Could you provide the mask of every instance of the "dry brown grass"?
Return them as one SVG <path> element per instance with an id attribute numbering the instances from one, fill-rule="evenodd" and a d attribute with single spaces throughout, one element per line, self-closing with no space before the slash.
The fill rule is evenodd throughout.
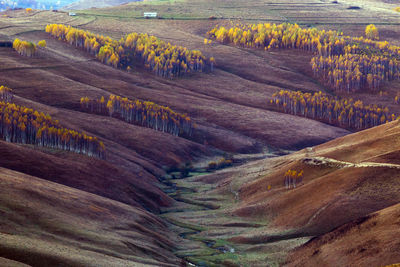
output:
<path id="1" fill-rule="evenodd" d="M 36 259 L 42 264 L 44 260 L 72 265 L 126 265 L 140 262 L 177 265 L 179 261 L 171 253 L 170 247 L 177 243 L 176 235 L 168 231 L 163 221 L 142 208 L 154 211 L 171 204 L 172 200 L 157 188 L 157 178 L 164 174 L 163 167 L 217 155 L 222 151 L 238 153 L 262 152 L 267 146 L 296 149 L 321 143 L 350 133 L 344 130 L 307 119 L 274 112 L 267 99 L 278 89 L 325 90 L 313 79 L 309 63 L 312 54 L 295 51 L 258 51 L 217 44 L 203 45 L 204 34 L 216 24 L 230 24 L 229 19 L 254 18 L 248 21 L 288 21 L 342 30 L 347 34 L 361 35 L 366 24 L 375 23 L 380 28 L 381 38 L 393 40 L 399 36 L 398 17 L 393 10 L 371 10 L 368 5 L 359 10 L 348 10 L 344 1 L 338 5 L 326 2 L 289 0 L 270 3 L 263 1 L 191 1 L 177 5 L 139 3 L 103 10 L 84 11 L 78 17 L 69 17 L 65 13 L 6 11 L 7 17 L 0 16 L 0 35 L 10 39 L 17 37 L 36 42 L 44 38 L 49 46 L 39 57 L 31 59 L 20 57 L 10 49 L 0 48 L 0 82 L 14 89 L 17 103 L 47 112 L 70 128 L 83 130 L 104 140 L 107 147 L 107 161 L 99 161 L 69 153 L 37 149 L 0 142 L 1 166 L 20 172 L 1 169 L 3 188 L 0 201 L 2 238 L 0 256 L 29 263 Z M 176 204 L 173 208 L 190 207 L 194 210 L 171 214 L 177 219 L 206 227 L 203 237 L 235 241 L 239 252 L 235 254 L 244 265 L 261 265 L 270 259 L 281 264 L 288 250 L 306 241 L 308 235 L 323 234 L 344 223 L 398 202 L 398 170 L 367 168 L 340 168 L 329 166 L 309 166 L 302 161 L 307 153 L 303 151 L 283 158 L 263 160 L 189 181 L 179 181 L 181 185 L 199 190 L 186 198 L 221 206 L 218 210 L 198 211 L 190 205 Z M 206 55 L 216 57 L 218 68 L 213 74 L 196 74 L 186 78 L 171 80 L 159 78 L 137 66 L 131 74 L 102 65 L 83 52 L 48 37 L 42 30 L 47 23 L 65 23 L 116 38 L 133 31 L 150 33 L 176 44 L 203 50 Z M 198 132 L 191 141 L 125 123 L 111 118 L 79 112 L 79 99 L 86 95 L 93 98 L 111 93 L 156 102 L 189 114 L 198 125 Z M 398 126 L 390 124 L 338 139 L 316 148 L 316 155 L 352 162 L 370 161 L 396 163 Z M 306 174 L 303 186 L 289 191 L 284 190 L 282 174 L 289 168 L 303 168 Z M 400 107 L 391 104 L 399 83 L 386 84 L 387 96 L 356 95 L 366 103 L 389 104 L 394 111 L 400 112 Z M 132 18 L 149 9 L 176 19 L 145 20 Z M 197 247 L 188 241 L 184 243 L 185 248 Z M 226 18 L 218 20 L 207 20 L 211 16 Z M 82 255 L 74 259 L 70 255 Z"/>
<path id="2" fill-rule="evenodd" d="M 339 227 L 333 231 L 312 240 L 294 251 L 290 256 L 288 260 L 287 266 L 303 266 L 307 265 L 318 266 L 322 265 L 327 266 L 332 264 L 344 266 L 364 266 L 368 265 L 375 266 L 383 266 L 392 264 L 400 261 L 400 255 L 395 252 L 400 250 L 400 234 L 399 230 L 400 220 L 400 204 L 398 204 L 378 212 Z"/>
<path id="3" fill-rule="evenodd" d="M 2 188 L 0 195 L 0 240 L 0 257 L 35 266 L 54 266 L 58 265 L 81 266 L 125 266 L 134 264 L 176 266 L 180 261 L 171 253 L 174 246 L 171 238 L 165 238 L 166 224 L 156 216 L 140 209 L 115 201 L 82 191 L 17 172 L 0 168 L 0 184 Z M 0 263 L 12 264 L 12 262 L 0 259 Z M 95 210 L 90 207 L 102 207 Z M 15 264 L 10 266 L 24 266 Z"/>

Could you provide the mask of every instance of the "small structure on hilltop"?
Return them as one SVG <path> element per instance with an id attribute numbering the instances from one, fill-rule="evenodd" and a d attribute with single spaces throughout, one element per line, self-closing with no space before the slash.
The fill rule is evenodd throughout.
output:
<path id="1" fill-rule="evenodd" d="M 69 12 L 68 15 L 71 16 L 76 16 L 76 13 L 72 12 Z"/>
<path id="2" fill-rule="evenodd" d="M 143 14 L 144 18 L 148 19 L 149 18 L 156 18 L 157 16 L 157 12 L 144 12 Z"/>

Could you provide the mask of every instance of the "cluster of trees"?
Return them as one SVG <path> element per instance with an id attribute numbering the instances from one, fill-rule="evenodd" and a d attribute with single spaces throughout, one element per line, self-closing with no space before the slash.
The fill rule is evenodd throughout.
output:
<path id="1" fill-rule="evenodd" d="M 170 78 L 183 75 L 189 72 L 203 71 L 207 68 L 213 69 L 215 62 L 214 58 L 207 59 L 199 50 L 190 50 L 185 47 L 172 45 L 153 36 L 141 33 L 132 33 L 125 36 L 119 40 L 114 40 L 107 36 L 96 35 L 90 32 L 74 28 L 73 27 L 60 24 L 51 24 L 46 26 L 46 32 L 59 39 L 81 48 L 94 55 L 102 62 L 111 66 L 124 69 L 132 69 L 134 61 L 140 61 L 148 69 L 154 72 L 156 75 Z"/>
<path id="2" fill-rule="evenodd" d="M 371 56 L 355 54 L 345 54 L 340 56 L 318 57 L 313 57 L 311 63 L 314 74 L 320 77 L 325 84 L 338 91 L 357 91 L 368 88 L 372 91 L 376 91 L 384 80 L 389 81 L 400 78 L 400 65 L 398 60 L 380 56 Z"/>
<path id="3" fill-rule="evenodd" d="M 238 24 L 235 26 L 228 29 L 218 25 L 207 33 L 208 37 L 223 43 L 231 43 L 245 47 L 260 48 L 267 50 L 274 48 L 300 49 L 309 51 L 316 52 L 323 56 L 334 55 L 338 55 L 343 53 L 345 45 L 345 41 L 341 32 L 320 30 L 315 28 L 303 29 L 296 24 L 284 23 L 279 25 L 266 23 L 248 25 L 244 24 Z"/>
<path id="4" fill-rule="evenodd" d="M 362 101 L 344 98 L 340 99 L 334 98 L 321 92 L 317 92 L 313 94 L 284 90 L 279 91 L 281 92 L 274 93 L 272 103 L 275 103 L 279 109 L 286 113 L 310 118 L 318 120 L 334 125 L 342 127 L 360 130 L 380 125 L 381 124 L 399 119 L 395 114 L 390 114 L 389 110 L 387 107 L 364 105 Z"/>
<path id="5" fill-rule="evenodd" d="M 149 101 L 131 100 L 114 95 L 110 95 L 107 102 L 103 96 L 99 99 L 90 99 L 86 97 L 81 98 L 81 106 L 85 111 L 100 114 L 107 115 L 119 118 L 129 123 L 151 128 L 155 130 L 172 134 L 178 136 L 178 135 L 191 136 L 194 127 L 190 118 L 185 114 L 180 114 L 172 110 L 168 107 L 162 106 Z"/>
<path id="6" fill-rule="evenodd" d="M 21 41 L 20 39 L 16 38 L 13 43 L 13 47 L 20 55 L 25 56 L 31 57 L 34 56 L 37 50 L 37 47 L 34 43 L 25 41 Z"/>
<path id="7" fill-rule="evenodd" d="M 12 103 L 0 102 L 0 137 L 8 142 L 13 142 L 25 144 L 34 144 L 34 145 L 75 152 L 101 158 L 105 158 L 105 147 L 103 143 L 96 138 L 76 131 L 61 127 L 57 120 L 53 120 L 50 116 L 38 111 L 21 106 Z"/>
<path id="8" fill-rule="evenodd" d="M 298 184 L 301 184 L 303 180 L 304 172 L 302 169 L 301 171 L 291 170 L 290 169 L 285 173 L 284 180 L 285 188 L 288 189 L 292 188 L 296 188 L 297 183 Z"/>
<path id="9" fill-rule="evenodd" d="M 5 86 L 0 86 L 0 101 L 3 102 L 11 102 L 13 98 L 13 96 L 12 89 Z"/>
<path id="10" fill-rule="evenodd" d="M 400 59 L 400 46 L 393 45 L 386 41 L 382 41 L 372 40 L 361 36 L 359 37 L 346 37 L 346 41 L 348 45 L 345 48 L 345 53 L 369 55 L 369 56 L 374 55 L 386 56 L 387 57 Z"/>
<path id="11" fill-rule="evenodd" d="M 261 48 L 268 50 L 273 48 L 292 49 L 299 49 L 313 52 L 318 55 L 313 58 L 311 62 L 315 75 L 335 90 L 346 91 L 375 90 L 380 87 L 383 81 L 398 78 L 398 60 L 400 60 L 400 47 L 391 45 L 387 42 L 377 41 L 379 37 L 378 29 L 372 24 L 367 26 L 365 31 L 366 37 L 356 37 L 344 36 L 342 32 L 320 30 L 313 28 L 304 29 L 295 24 L 285 23 L 277 25 L 275 24 L 263 23 L 265 24 L 251 24 L 249 25 L 241 24 L 228 28 L 217 26 L 208 32 L 209 37 L 223 43 L 231 43 L 244 47 Z"/>
<path id="12" fill-rule="evenodd" d="M 20 55 L 29 57 L 33 57 L 37 53 L 38 47 L 41 48 L 45 48 L 47 44 L 45 40 L 43 40 L 39 41 L 37 45 L 31 42 L 25 41 L 19 40 L 21 39 L 16 38 L 13 43 L 13 47 Z"/>

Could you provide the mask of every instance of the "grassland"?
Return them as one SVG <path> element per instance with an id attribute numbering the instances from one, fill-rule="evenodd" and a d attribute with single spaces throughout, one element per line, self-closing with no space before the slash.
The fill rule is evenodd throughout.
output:
<path id="1" fill-rule="evenodd" d="M 339 29 L 352 36 L 362 35 L 366 24 L 376 23 L 383 38 L 399 44 L 398 15 L 391 4 L 374 1 L 308 1 L 286 0 L 277 2 L 254 1 L 154 1 L 128 4 L 112 8 L 77 11 L 78 16 L 70 17 L 64 12 L 36 11 L 27 15 L 24 10 L 4 12 L 8 17 L 0 16 L 0 38 L 9 40 L 16 37 L 36 42 L 45 38 L 49 46 L 36 58 L 23 58 L 9 48 L 0 48 L 0 82 L 14 89 L 17 103 L 47 112 L 70 128 L 81 130 L 103 139 L 107 148 L 107 160 L 103 161 L 59 152 L 0 142 L 2 172 L 8 175 L 1 180 L 10 193 L 1 194 L 0 214 L 5 226 L 0 228 L 4 241 L 0 249 L 0 265 L 4 258 L 35 264 L 20 255 L 42 255 L 42 259 L 56 252 L 49 250 L 53 241 L 61 252 L 54 263 L 71 264 L 68 254 L 79 253 L 83 255 L 72 264 L 100 266 L 89 260 L 103 255 L 110 255 L 100 264 L 118 266 L 133 264 L 178 265 L 185 261 L 212 266 L 231 265 L 258 266 L 285 264 L 289 252 L 315 236 L 324 235 L 340 225 L 398 203 L 398 169 L 385 166 L 344 167 L 333 164 L 333 160 L 354 164 L 368 162 L 398 164 L 398 126 L 394 123 L 343 138 L 349 131 L 311 120 L 277 112 L 268 101 L 277 89 L 331 92 L 319 84 L 312 76 L 310 53 L 295 51 L 275 51 L 267 52 L 219 44 L 203 45 L 205 33 L 215 25 L 227 25 L 238 22 L 292 22 L 329 29 Z M 43 30 L 47 23 L 64 23 L 117 39 L 129 32 L 145 32 L 179 45 L 202 50 L 205 54 L 216 58 L 217 70 L 211 74 L 203 73 L 172 80 L 157 77 L 138 66 L 130 73 L 103 65 L 86 53 L 49 37 Z M 133 125 L 111 118 L 80 112 L 79 101 L 82 96 L 97 98 L 110 93 L 159 103 L 191 116 L 198 126 L 193 140 L 188 140 Z M 168 181 L 176 186 L 160 184 L 168 168 L 188 162 L 206 163 L 227 153 L 243 159 L 253 152 L 262 157 L 270 157 L 272 151 L 278 154 L 320 144 L 338 138 L 311 151 L 305 150 L 288 156 L 254 160 L 247 164 L 206 174 L 199 169 L 194 177 Z M 393 81 L 384 85 L 382 94 L 359 94 L 355 96 L 368 104 L 381 103 L 400 115 L 400 106 L 392 103 L 400 85 Z M 13 210 L 21 210 L 25 199 L 8 197 L 23 195 L 29 185 L 26 180 L 35 180 L 36 202 L 32 209 L 22 211 L 31 217 L 45 216 L 39 223 L 14 218 Z M 289 192 L 283 188 L 282 175 L 288 169 L 297 167 L 306 170 L 306 185 Z M 52 202 L 61 211 L 68 209 L 67 215 L 57 211 L 56 219 L 50 221 L 46 208 Z M 160 19 L 142 19 L 143 11 L 159 12 Z M 309 165 L 307 158 L 314 162 L 314 157 L 330 159 L 329 164 Z M 64 225 L 59 222 L 85 221 L 94 222 L 82 229 L 80 224 Z M 42 243 L 41 235 L 50 229 L 51 243 Z M 69 201 L 67 207 L 57 202 L 57 193 Z M 99 238 L 96 232 L 105 233 L 98 243 L 92 246 L 91 241 Z M 17 189 L 11 177 L 20 177 Z M 382 251 L 376 255 L 380 259 L 389 255 Z M 36 240 L 41 242 L 39 247 L 28 246 Z M 104 217 L 108 208 L 113 219 Z M 121 206 L 125 213 L 112 212 Z M 347 9 L 352 5 L 358 5 L 361 9 Z M 324 249 L 323 253 L 331 255 L 332 250 Z M 18 245 L 29 240 L 25 248 Z M 87 206 L 80 202 L 87 198 Z"/>

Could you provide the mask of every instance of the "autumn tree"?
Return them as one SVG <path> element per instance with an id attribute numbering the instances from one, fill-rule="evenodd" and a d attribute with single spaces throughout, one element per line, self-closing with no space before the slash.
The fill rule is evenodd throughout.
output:
<path id="1" fill-rule="evenodd" d="M 0 86 L 0 101 L 3 102 L 11 102 L 13 98 L 13 96 L 12 89 L 5 86 Z"/>
<path id="2" fill-rule="evenodd" d="M 23 41 L 19 40 L 21 39 L 16 38 L 13 43 L 13 47 L 20 55 L 30 57 L 34 56 L 37 50 L 37 49 L 36 45 L 31 42 Z"/>
<path id="3" fill-rule="evenodd" d="M 144 65 L 144 67 L 152 71 L 157 75 L 162 77 L 171 78 L 184 75 L 190 72 L 201 72 L 207 69 L 213 70 L 215 63 L 215 59 L 208 59 L 198 50 L 190 50 L 181 46 L 172 45 L 171 43 L 163 41 L 154 36 L 141 33 L 132 33 L 128 34 L 119 40 L 115 40 L 107 36 L 96 35 L 90 32 L 59 24 L 50 24 L 46 26 L 46 32 L 50 34 L 57 39 L 65 41 L 74 46 L 79 47 L 96 56 L 102 62 L 111 66 L 128 70 L 132 68 L 134 62 L 138 61 Z"/>
<path id="4" fill-rule="evenodd" d="M 345 128 L 360 130 L 372 127 L 398 119 L 399 117 L 390 112 L 388 108 L 376 105 L 364 105 L 362 101 L 346 98 L 335 98 L 327 95 L 321 92 L 317 92 L 313 94 L 283 90 L 274 93 L 271 103 L 275 103 L 278 109 L 286 113 L 322 121 L 334 125 Z"/>
<path id="5" fill-rule="evenodd" d="M 189 116 L 175 112 L 171 108 L 159 105 L 149 101 L 132 100 L 111 94 L 107 100 L 103 97 L 93 100 L 86 97 L 82 97 L 80 102 L 83 110 L 90 112 L 119 118 L 129 123 L 151 128 L 155 130 L 165 132 L 178 136 L 184 136 L 191 137 L 194 126 Z"/>
<path id="6" fill-rule="evenodd" d="M 331 88 L 340 91 L 352 92 L 364 90 L 377 91 L 385 81 L 389 81 L 400 78 L 398 63 L 400 59 L 400 47 L 391 44 L 386 41 L 378 41 L 379 35 L 377 28 L 372 24 L 367 26 L 366 31 L 367 38 L 346 36 L 340 31 L 328 31 L 315 28 L 303 28 L 296 24 L 287 23 L 277 24 L 266 23 L 252 24 L 244 24 L 240 23 L 228 28 L 217 25 L 207 33 L 208 38 L 224 43 L 230 43 L 238 46 L 265 50 L 280 49 L 295 49 L 309 51 L 315 54 L 311 62 L 315 75 Z"/>
<path id="7" fill-rule="evenodd" d="M 284 184 L 286 189 L 297 188 L 295 187 L 301 184 L 303 180 L 304 172 L 303 170 L 298 171 L 289 169 L 289 170 L 285 172 L 284 179 Z"/>
<path id="8" fill-rule="evenodd" d="M 365 33 L 365 35 L 368 39 L 377 40 L 379 39 L 379 34 L 378 30 L 374 24 L 369 24 L 371 25 L 366 26 Z"/>
<path id="9" fill-rule="evenodd" d="M 0 137 L 6 141 L 25 144 L 31 144 L 39 146 L 48 147 L 55 149 L 59 149 L 101 158 L 105 157 L 105 145 L 95 137 L 69 129 L 62 127 L 58 120 L 52 119 L 50 115 L 29 108 L 2 101 L 0 103 Z M 0 93 L 10 91 L 6 88 L 0 87 Z"/>
<path id="10" fill-rule="evenodd" d="M 40 40 L 42 41 L 39 41 L 37 45 L 42 48 L 46 48 L 47 44 L 45 40 Z"/>

